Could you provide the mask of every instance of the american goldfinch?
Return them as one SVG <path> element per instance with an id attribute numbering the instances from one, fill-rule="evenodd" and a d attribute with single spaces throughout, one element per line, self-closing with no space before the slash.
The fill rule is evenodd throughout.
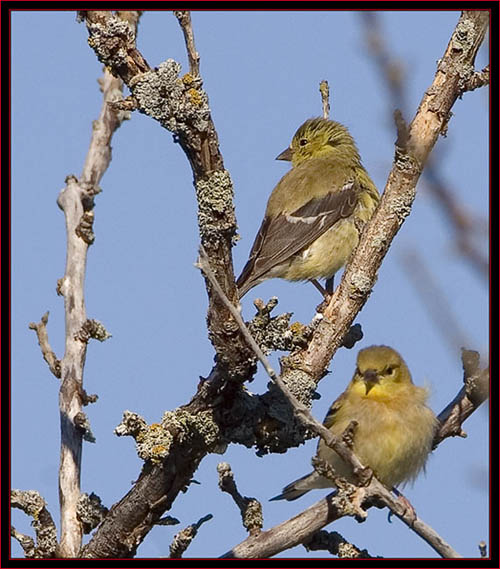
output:
<path id="1" fill-rule="evenodd" d="M 240 298 L 253 287 L 266 279 L 278 277 L 293 281 L 323 278 L 329 279 L 344 265 L 357 244 L 362 224 L 370 218 L 379 201 L 378 191 L 363 166 L 355 143 L 347 128 L 337 122 L 321 118 L 314 118 L 306 121 L 296 132 L 289 147 L 276 158 L 291 161 L 292 169 L 282 177 L 270 196 L 263 221 L 254 242 L 249 259 L 237 281 Z"/>
<path id="2" fill-rule="evenodd" d="M 337 399 L 329 409 L 324 424 L 335 436 L 341 436 L 351 421 L 359 423 L 354 432 L 353 450 L 364 466 L 369 466 L 381 483 L 391 488 L 414 479 L 424 467 L 431 449 L 437 422 L 436 416 L 426 404 L 428 389 L 413 385 L 409 370 L 399 353 L 387 346 L 372 346 L 359 351 L 355 373 L 346 390 Z M 281 494 L 271 500 L 295 500 L 313 488 L 324 488 L 334 486 L 331 481 L 314 471 L 287 485 Z M 317 456 L 331 464 L 336 473 L 350 481 L 354 481 L 352 470 L 335 451 L 329 448 L 321 438 L 317 450 Z"/>

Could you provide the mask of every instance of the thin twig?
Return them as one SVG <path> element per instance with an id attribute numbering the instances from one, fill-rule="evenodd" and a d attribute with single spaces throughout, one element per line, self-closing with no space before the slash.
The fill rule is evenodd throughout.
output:
<path id="1" fill-rule="evenodd" d="M 372 506 L 375 501 L 381 499 L 381 493 L 371 482 L 369 486 L 356 488 L 353 494 L 346 493 L 339 491 L 332 493 L 292 518 L 256 536 L 248 538 L 224 554 L 220 558 L 268 558 L 280 552 L 300 544 L 309 539 L 315 533 L 330 523 L 346 515 L 356 515 L 357 511 L 349 510 L 349 504 L 356 502 L 366 508 Z M 399 511 L 396 515 L 411 527 L 413 531 L 419 535 L 440 555 L 445 558 L 460 558 L 461 556 L 442 539 L 434 530 L 419 519 L 414 517 L 412 527 L 403 517 L 408 515 L 404 506 L 383 487 L 383 491 L 388 495 L 383 497 L 383 504 L 387 506 L 386 500 L 392 503 L 392 511 Z"/>
<path id="2" fill-rule="evenodd" d="M 51 372 L 59 379 L 61 376 L 61 367 L 60 362 L 51 348 L 48 338 L 47 326 L 49 314 L 48 310 L 42 317 L 40 323 L 31 322 L 28 327 L 36 332 L 40 348 L 44 359 L 47 363 Z"/>
<path id="3" fill-rule="evenodd" d="M 176 11 L 173 12 L 180 24 L 183 32 L 187 50 L 191 75 L 198 78 L 200 74 L 199 65 L 200 57 L 195 47 L 193 31 L 192 28 L 190 11 Z"/>
<path id="4" fill-rule="evenodd" d="M 319 89 L 321 94 L 323 113 L 323 119 L 329 119 L 330 112 L 329 91 L 329 83 L 325 80 L 321 80 Z"/>
<path id="5" fill-rule="evenodd" d="M 479 542 L 478 546 L 480 553 L 481 558 L 486 558 L 488 555 L 487 549 L 487 545 L 485 541 L 483 540 Z"/>
<path id="6" fill-rule="evenodd" d="M 36 554 L 36 550 L 34 540 L 29 536 L 25 534 L 18 532 L 14 526 L 11 526 L 10 533 L 11 537 L 12 537 L 18 541 L 24 552 L 26 558 L 35 558 Z"/>
<path id="7" fill-rule="evenodd" d="M 463 378 L 464 385 L 456 396 L 441 412 L 437 417 L 440 422 L 440 426 L 436 432 L 433 443 L 433 449 L 444 439 L 451 436 L 458 436 L 465 437 L 466 435 L 462 428 L 464 422 L 489 396 L 489 391 L 490 375 L 488 367 L 481 369 L 479 353 L 475 351 L 462 348 L 462 363 L 464 372 Z"/>
<path id="8" fill-rule="evenodd" d="M 472 91 L 476 89 L 490 84 L 490 68 L 489 64 L 480 71 L 475 71 L 464 83 L 463 87 L 463 91 Z"/>
<path id="9" fill-rule="evenodd" d="M 182 558 L 183 554 L 196 536 L 201 525 L 214 517 L 211 513 L 197 520 L 198 522 L 190 525 L 176 534 L 170 546 L 170 558 Z"/>

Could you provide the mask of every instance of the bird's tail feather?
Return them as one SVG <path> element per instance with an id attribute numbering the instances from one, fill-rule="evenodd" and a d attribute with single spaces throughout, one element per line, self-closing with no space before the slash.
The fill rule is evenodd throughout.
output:
<path id="1" fill-rule="evenodd" d="M 316 488 L 322 488 L 331 486 L 331 483 L 326 483 L 326 479 L 322 477 L 316 472 L 314 471 L 292 482 L 283 488 L 282 493 L 270 499 L 270 501 L 284 500 L 291 501 L 298 499 L 310 490 Z"/>

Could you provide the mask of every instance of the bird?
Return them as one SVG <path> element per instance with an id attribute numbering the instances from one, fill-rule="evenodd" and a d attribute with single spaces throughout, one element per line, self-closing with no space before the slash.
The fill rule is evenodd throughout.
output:
<path id="1" fill-rule="evenodd" d="M 292 167 L 280 180 L 269 197 L 265 215 L 250 252 L 249 259 L 236 282 L 240 299 L 252 288 L 265 280 L 277 277 L 292 281 L 309 280 L 321 288 L 316 279 L 330 279 L 347 261 L 352 251 L 356 247 L 363 224 L 371 217 L 380 199 L 377 189 L 361 162 L 360 156 L 354 140 L 346 127 L 338 122 L 318 117 L 306 120 L 297 130 L 288 148 L 276 156 L 277 160 L 291 161 Z"/>
<path id="2" fill-rule="evenodd" d="M 429 392 L 427 388 L 416 386 L 413 382 L 408 367 L 399 353 L 389 346 L 377 345 L 360 350 L 357 359 L 357 366 L 352 379 L 345 390 L 330 407 L 323 424 L 336 436 L 340 438 L 351 421 L 356 421 L 352 450 L 365 467 L 370 467 L 379 481 L 389 489 L 393 489 L 399 485 L 413 481 L 424 468 L 431 449 L 438 421 L 434 413 L 426 404 Z M 271 499 L 293 501 L 312 489 L 332 487 L 334 482 L 314 471 L 286 485 L 281 494 Z M 316 455 L 332 466 L 337 474 L 351 482 L 356 483 L 352 468 L 320 438 Z"/>

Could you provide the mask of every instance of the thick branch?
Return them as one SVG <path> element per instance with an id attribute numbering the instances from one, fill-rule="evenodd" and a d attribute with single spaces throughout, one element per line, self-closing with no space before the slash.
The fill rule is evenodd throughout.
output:
<path id="1" fill-rule="evenodd" d="M 65 187 L 58 196 L 58 204 L 65 214 L 67 237 L 67 253 L 65 274 L 58 284 L 58 292 L 65 297 L 65 354 L 60 363 L 62 383 L 59 398 L 61 421 L 61 451 L 59 475 L 59 492 L 61 511 L 61 532 L 60 555 L 64 557 L 77 557 L 81 546 L 82 526 L 77 516 L 78 502 L 80 498 L 80 476 L 83 433 L 78 424 L 78 418 L 83 416 L 82 406 L 85 402 L 83 387 L 83 373 L 86 356 L 87 342 L 82 336 L 88 326 L 84 298 L 84 286 L 88 246 L 93 243 L 94 196 L 99 192 L 98 184 L 109 164 L 111 157 L 111 137 L 125 116 L 122 112 L 121 117 L 108 105 L 121 97 L 121 82 L 106 71 L 100 82 L 103 93 L 103 106 L 98 120 L 94 121 L 91 141 L 80 181 L 73 176 L 67 178 Z"/>

